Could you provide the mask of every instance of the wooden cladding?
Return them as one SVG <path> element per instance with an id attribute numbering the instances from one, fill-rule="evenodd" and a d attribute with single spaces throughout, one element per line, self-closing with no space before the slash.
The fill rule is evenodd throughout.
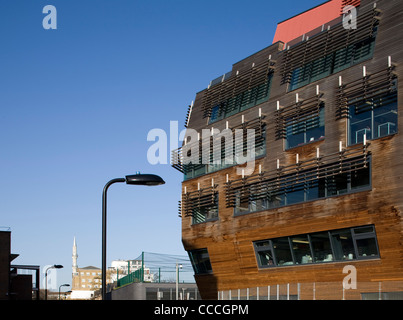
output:
<path id="1" fill-rule="evenodd" d="M 367 39 L 373 37 L 375 31 L 379 21 L 379 15 L 380 11 L 375 8 L 364 12 L 359 12 L 357 19 L 357 29 L 345 29 L 342 23 L 337 24 L 336 26 L 325 31 L 285 51 L 284 53 L 280 71 L 281 75 L 281 84 L 291 83 L 293 70 L 301 67 L 306 64 L 316 60 L 325 59 L 338 50 L 345 48 L 351 45 Z"/>
<path id="2" fill-rule="evenodd" d="M 298 101 L 291 105 L 283 108 L 278 107 L 276 114 L 275 136 L 277 140 L 286 138 L 286 130 L 288 126 L 301 122 L 308 121 L 313 119 L 319 117 L 320 110 L 324 104 L 322 98 L 323 94 L 319 93 L 314 96 L 307 99 Z"/>
<path id="3" fill-rule="evenodd" d="M 390 64 L 389 68 L 371 74 L 367 74 L 365 69 L 363 69 L 363 77 L 346 84 L 342 84 L 340 81 L 336 97 L 336 118 L 337 120 L 348 117 L 349 113 L 349 108 L 350 104 L 361 105 L 369 104 L 371 99 L 384 96 L 396 90 L 395 80 L 398 78 L 394 70 L 394 66 Z"/>
<path id="4" fill-rule="evenodd" d="M 226 80 L 205 90 L 205 91 L 202 103 L 202 107 L 204 118 L 210 117 L 212 108 L 247 91 L 252 89 L 269 81 L 268 76 L 270 71 L 273 70 L 275 62 L 269 59 L 261 63 L 252 65 L 252 68 L 247 71 L 234 74 Z"/>
<path id="5" fill-rule="evenodd" d="M 214 186 L 214 182 L 211 187 L 204 188 L 200 188 L 197 190 L 189 192 L 185 191 L 182 195 L 182 200 L 179 206 L 179 214 L 186 217 L 193 216 L 195 211 L 200 211 L 200 209 L 208 207 L 212 207 L 216 205 L 217 198 L 218 192 L 215 184 Z"/>
<path id="6" fill-rule="evenodd" d="M 287 188 L 291 188 L 299 184 L 312 182 L 320 179 L 327 178 L 367 168 L 369 163 L 369 153 L 366 145 L 358 145 L 348 149 L 322 157 L 318 154 L 316 158 L 301 162 L 297 160 L 297 164 L 284 167 L 278 166 L 277 170 L 266 172 L 262 172 L 256 175 L 246 176 L 244 178 L 232 181 L 231 180 L 226 183 L 226 207 L 235 207 L 238 196 L 241 202 L 245 199 L 253 200 L 264 199 L 270 197 L 274 194 L 280 193 Z"/>

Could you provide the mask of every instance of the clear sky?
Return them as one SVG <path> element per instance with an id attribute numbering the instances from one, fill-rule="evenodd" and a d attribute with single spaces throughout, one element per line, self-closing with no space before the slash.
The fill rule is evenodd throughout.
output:
<path id="1" fill-rule="evenodd" d="M 151 165 L 147 160 L 147 150 L 154 143 L 146 140 L 148 132 L 155 128 L 164 129 L 168 134 L 170 121 L 178 121 L 182 131 L 188 106 L 197 92 L 205 89 L 211 80 L 231 70 L 232 64 L 270 45 L 273 39 L 277 23 L 326 1 L 323 0 L 202 0 L 0 0 L 0 225 L 11 228 L 12 253 L 21 254 L 13 263 L 36 265 L 62 264 L 65 268 L 58 271 L 58 284 L 71 283 L 71 270 L 73 237 L 78 241 L 78 267 L 93 266 L 101 267 L 101 219 L 102 189 L 108 180 L 137 172 L 159 174 L 166 182 L 164 186 L 148 187 L 114 184 L 108 191 L 108 265 L 114 259 L 132 259 L 139 256 L 141 251 L 185 255 L 181 241 L 181 228 L 178 213 L 182 175 L 168 164 Z M 41 23 L 46 16 L 41 9 L 49 4 L 57 8 L 57 30 L 45 30 Z"/>

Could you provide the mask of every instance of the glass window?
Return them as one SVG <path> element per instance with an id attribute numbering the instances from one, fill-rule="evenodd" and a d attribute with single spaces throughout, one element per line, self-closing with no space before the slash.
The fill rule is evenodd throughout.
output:
<path id="1" fill-rule="evenodd" d="M 355 189 L 364 187 L 370 185 L 370 168 L 368 167 L 366 168 L 354 171 L 351 172 L 351 189 Z"/>
<path id="2" fill-rule="evenodd" d="M 375 238 L 365 238 L 361 239 L 357 239 L 356 241 L 357 247 L 358 257 L 374 257 L 378 256 L 378 252 L 376 240 Z"/>
<path id="3" fill-rule="evenodd" d="M 331 196 L 344 194 L 348 192 L 349 173 L 342 173 L 344 174 L 340 174 L 327 178 L 327 196 Z"/>
<path id="4" fill-rule="evenodd" d="M 354 45 L 350 45 L 346 47 L 338 50 L 334 53 L 334 62 L 333 69 L 334 73 L 336 73 L 342 70 L 351 66 L 353 53 Z"/>
<path id="5" fill-rule="evenodd" d="M 299 183 L 301 184 L 296 184 L 286 189 L 286 204 L 289 205 L 297 203 L 300 203 L 305 201 L 305 187 L 304 183 Z"/>
<path id="6" fill-rule="evenodd" d="M 323 78 L 331 74 L 332 62 L 332 55 L 328 55 L 326 56 L 318 59 L 312 62 L 312 66 L 310 82 L 314 82 L 315 81 Z"/>
<path id="7" fill-rule="evenodd" d="M 205 274 L 212 273 L 212 269 L 211 265 L 207 248 L 203 248 L 205 249 L 201 249 L 193 250 L 188 252 L 190 260 L 192 264 L 195 274 Z"/>
<path id="8" fill-rule="evenodd" d="M 305 264 L 312 263 L 313 261 L 310 247 L 310 243 L 307 235 L 300 235 L 302 236 L 297 236 L 291 237 L 291 240 L 293 252 L 295 259 L 296 264 Z"/>
<path id="9" fill-rule="evenodd" d="M 275 265 L 273 253 L 272 248 L 270 241 L 270 240 L 267 241 L 259 242 L 255 244 L 255 245 L 257 256 L 258 263 L 259 267 L 272 267 Z"/>
<path id="10" fill-rule="evenodd" d="M 314 262 L 317 263 L 324 262 L 328 260 L 332 257 L 332 251 L 330 243 L 329 236 L 328 232 L 322 232 L 318 233 L 315 233 L 310 235 L 310 239 L 314 258 Z"/>
<path id="11" fill-rule="evenodd" d="M 350 228 L 345 230 L 335 231 L 331 233 L 332 242 L 334 254 L 334 259 L 338 261 L 347 260 L 351 260 L 356 258 L 352 235 Z"/>
<path id="12" fill-rule="evenodd" d="M 292 73 L 291 78 L 290 86 L 290 90 L 294 90 L 306 85 L 310 83 L 310 82 L 311 62 L 300 67 L 295 68 Z"/>
<path id="13" fill-rule="evenodd" d="M 306 183 L 306 201 L 318 199 L 324 196 L 325 195 L 322 196 L 320 189 L 321 188 L 320 184 L 320 180 L 311 180 Z"/>
<path id="14" fill-rule="evenodd" d="M 375 44 L 376 27 L 375 27 L 373 36 L 364 40 L 340 49 L 323 57 L 314 60 L 296 68 L 292 71 L 290 85 L 290 90 L 294 90 L 332 74 L 336 73 L 349 67 L 371 58 L 374 52 Z"/>
<path id="15" fill-rule="evenodd" d="M 340 261 L 359 260 L 379 258 L 379 251 L 374 226 L 363 226 L 363 227 L 321 232 L 259 241 L 254 243 L 256 255 L 259 267 L 283 266 Z"/>
<path id="16" fill-rule="evenodd" d="M 363 259 L 375 258 L 379 256 L 378 246 L 376 238 L 375 230 L 373 226 L 368 226 L 364 227 L 354 228 L 353 232 L 356 245 L 358 258 Z"/>
<path id="17" fill-rule="evenodd" d="M 262 103 L 268 100 L 270 92 L 271 81 L 274 74 L 270 73 L 269 72 L 268 77 L 266 82 L 245 91 L 239 94 L 234 97 L 230 98 L 216 106 L 212 107 L 209 123 L 213 123 L 252 107 Z"/>
<path id="18" fill-rule="evenodd" d="M 272 240 L 272 244 L 274 251 L 277 264 L 277 266 L 283 266 L 292 265 L 294 264 L 290 248 L 290 245 L 288 237 L 284 237 L 286 238 L 280 238 Z"/>
<path id="19" fill-rule="evenodd" d="M 353 230 L 355 235 L 357 235 L 365 233 L 374 233 L 375 231 L 374 232 L 374 227 L 372 226 L 367 226 L 363 227 L 354 228 L 354 230 Z"/>
<path id="20" fill-rule="evenodd" d="M 397 93 L 398 92 L 394 91 L 384 95 L 370 99 L 361 99 L 358 103 L 350 102 L 349 111 L 349 143 L 350 145 L 362 143 L 365 135 L 367 140 L 375 139 L 397 133 L 398 116 Z"/>
<path id="21" fill-rule="evenodd" d="M 236 193 L 235 202 L 235 214 L 239 214 L 246 213 L 250 211 L 249 206 L 249 194 L 245 194 L 245 192 L 240 190 Z"/>
<path id="22" fill-rule="evenodd" d="M 209 221 L 216 220 L 218 217 L 218 194 L 217 192 L 214 196 L 214 204 L 211 204 L 203 206 L 193 209 L 192 214 L 192 223 L 195 224 L 201 223 Z"/>
<path id="23" fill-rule="evenodd" d="M 237 137 L 231 134 L 220 136 L 221 144 L 214 142 L 209 146 L 213 148 L 213 152 L 210 152 L 210 158 L 204 159 L 201 151 L 199 155 L 198 163 L 193 164 L 192 162 L 183 164 L 184 181 L 186 180 L 201 176 L 209 173 L 214 172 L 236 165 L 239 160 L 245 161 L 246 156 L 255 159 L 262 156 L 266 153 L 266 132 L 264 124 L 260 130 L 255 130 L 255 137 L 253 142 L 253 136 L 246 137 L 246 138 L 239 135 L 242 142 L 242 146 L 238 141 Z M 254 143 L 255 154 L 251 154 L 247 148 Z M 187 150 L 187 157 L 191 158 L 191 150 Z M 246 130 L 250 130 L 247 127 Z"/>
<path id="24" fill-rule="evenodd" d="M 324 138 L 325 134 L 324 107 L 322 106 L 319 111 L 319 115 L 315 116 L 314 115 L 304 117 L 304 118 L 291 120 L 289 119 L 285 121 L 291 124 L 286 127 L 286 149 L 288 149 L 311 142 L 317 141 Z"/>
<path id="25" fill-rule="evenodd" d="M 223 118 L 224 110 L 224 104 L 219 104 L 221 105 L 217 105 L 212 108 L 211 113 L 210 119 L 210 123 L 215 122 L 222 119 Z"/>
<path id="26" fill-rule="evenodd" d="M 284 192 L 282 189 L 276 190 L 273 188 L 272 190 L 268 191 L 267 204 L 268 208 L 274 208 L 278 207 L 286 205 L 285 204 L 285 199 Z"/>

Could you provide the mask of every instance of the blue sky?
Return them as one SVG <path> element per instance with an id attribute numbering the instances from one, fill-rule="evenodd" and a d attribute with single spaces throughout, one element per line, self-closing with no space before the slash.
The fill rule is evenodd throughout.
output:
<path id="1" fill-rule="evenodd" d="M 58 271 L 58 284 L 71 283 L 71 261 L 73 237 L 78 241 L 78 267 L 101 266 L 101 199 L 103 186 L 111 179 L 138 172 L 159 174 L 167 183 L 162 187 L 139 187 L 116 183 L 108 191 L 108 266 L 113 259 L 134 259 L 143 251 L 170 254 L 185 254 L 181 241 L 181 227 L 177 212 L 181 188 L 181 174 L 169 165 L 150 165 L 147 160 L 147 150 L 153 143 L 146 140 L 148 132 L 156 127 L 169 131 L 170 121 L 178 121 L 182 131 L 188 106 L 197 92 L 204 89 L 211 80 L 231 70 L 232 64 L 270 45 L 278 22 L 324 2 L 324 0 L 284 1 L 256 0 L 146 0 L 0 0 L 0 225 L 11 228 L 12 253 L 21 254 L 13 263 L 39 265 L 62 264 L 65 268 Z M 43 7 L 50 4 L 57 8 L 57 30 L 46 30 L 42 27 Z"/>

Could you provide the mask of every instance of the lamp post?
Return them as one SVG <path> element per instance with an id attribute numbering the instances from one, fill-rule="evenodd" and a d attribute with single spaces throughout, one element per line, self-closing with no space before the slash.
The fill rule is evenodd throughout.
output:
<path id="1" fill-rule="evenodd" d="M 176 263 L 176 300 L 179 300 L 179 269 L 182 269 L 182 264 L 180 264 Z"/>
<path id="2" fill-rule="evenodd" d="M 70 287 L 70 284 L 63 284 L 59 286 L 59 291 L 58 300 L 60 300 L 60 290 L 62 286 Z"/>
<path id="3" fill-rule="evenodd" d="M 47 274 L 48 270 L 53 268 L 56 269 L 60 269 L 64 267 L 61 265 L 54 265 L 49 267 L 45 270 L 45 300 L 47 300 Z"/>
<path id="4" fill-rule="evenodd" d="M 113 179 L 106 183 L 103 190 L 102 201 L 102 300 L 105 300 L 106 296 L 106 235 L 107 213 L 106 215 L 107 207 L 107 191 L 110 186 L 115 183 L 121 183 L 126 182 L 126 184 L 135 185 L 157 186 L 166 183 L 161 177 L 151 174 L 136 174 L 134 175 L 129 175 L 124 178 L 119 178 Z"/>

